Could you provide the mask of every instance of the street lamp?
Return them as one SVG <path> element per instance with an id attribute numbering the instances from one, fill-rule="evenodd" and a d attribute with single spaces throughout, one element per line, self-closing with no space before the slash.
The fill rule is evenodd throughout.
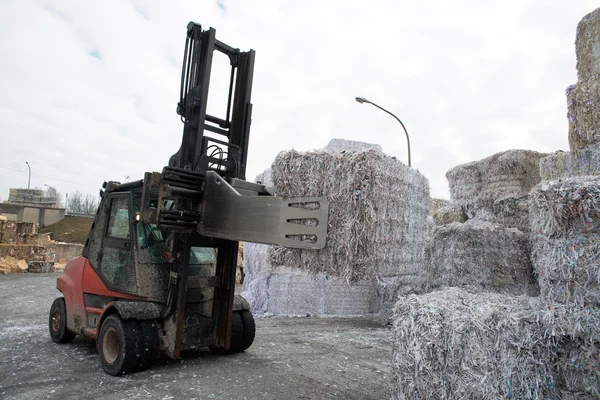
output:
<path id="1" fill-rule="evenodd" d="M 370 101 L 363 97 L 356 97 L 355 100 L 359 103 L 361 104 L 366 103 L 370 104 L 376 107 L 394 117 L 400 124 L 404 130 L 406 136 L 408 148 L 408 166 L 411 167 L 411 157 L 410 142 L 408 133 L 404 125 L 400 119 L 395 115 L 389 111 L 378 105 Z"/>
<path id="2" fill-rule="evenodd" d="M 29 163 L 26 161 L 25 161 L 28 167 L 29 172 L 28 185 L 28 189 L 30 189 L 30 183 L 31 173 L 31 169 Z"/>

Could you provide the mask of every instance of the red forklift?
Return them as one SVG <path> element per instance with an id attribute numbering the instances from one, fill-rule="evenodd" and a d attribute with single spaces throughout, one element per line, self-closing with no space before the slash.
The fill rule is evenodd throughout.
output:
<path id="1" fill-rule="evenodd" d="M 255 335 L 255 323 L 247 301 L 235 293 L 235 273 L 239 240 L 305 249 L 323 249 L 327 231 L 328 204 L 325 198 L 283 198 L 274 196 L 269 187 L 245 181 L 249 134 L 252 109 L 250 101 L 255 54 L 253 50 L 243 52 L 216 40 L 214 28 L 203 31 L 201 25 L 189 22 L 183 60 L 180 99 L 176 109 L 184 125 L 182 145 L 161 172 L 147 172 L 141 180 L 127 183 L 105 182 L 100 192 L 101 200 L 81 256 L 69 261 L 64 272 L 57 280 L 57 288 L 62 294 L 51 306 L 49 318 L 50 337 L 57 343 L 70 342 L 77 334 L 95 340 L 103 370 L 112 376 L 146 369 L 162 354 L 177 359 L 183 351 L 205 347 L 222 354 L 244 351 L 252 345 Z M 227 108 L 223 119 L 206 113 L 213 55 L 215 51 L 227 55 L 231 68 Z"/>

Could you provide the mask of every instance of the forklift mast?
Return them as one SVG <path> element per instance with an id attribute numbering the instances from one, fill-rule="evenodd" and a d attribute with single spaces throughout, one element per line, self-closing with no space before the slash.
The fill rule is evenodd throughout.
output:
<path id="1" fill-rule="evenodd" d="M 183 136 L 181 146 L 161 172 L 146 172 L 142 180 L 127 183 L 109 182 L 104 184 L 101 203 L 82 254 L 98 272 L 98 265 L 107 264 L 108 254 L 119 254 L 127 289 L 124 293 L 151 301 L 161 308 L 160 318 L 164 323 L 167 355 L 178 358 L 181 350 L 206 346 L 227 351 L 230 344 L 237 258 L 239 240 L 309 249 L 322 249 L 325 245 L 328 214 L 327 199 L 314 197 L 286 199 L 274 196 L 271 190 L 263 185 L 245 181 L 250 126 L 252 113 L 251 94 L 255 54 L 253 50 L 243 52 L 218 41 L 213 28 L 203 31 L 201 25 L 189 22 L 187 31 L 177 112 L 183 123 Z M 213 56 L 215 51 L 225 54 L 229 59 L 231 69 L 226 113 L 224 118 L 206 114 Z M 161 240 L 149 238 L 169 248 L 158 251 L 167 261 L 154 265 L 143 259 L 148 249 L 144 231 L 160 233 Z M 129 233 L 117 239 L 111 236 L 113 218 L 116 222 L 120 216 L 130 223 Z M 203 249 L 210 249 L 215 256 L 213 262 L 197 265 L 197 254 L 207 254 Z M 123 208 L 117 211 L 116 204 L 121 204 Z"/>
<path id="2" fill-rule="evenodd" d="M 252 107 L 250 103 L 255 55 L 254 49 L 243 53 L 215 39 L 215 29 L 202 30 L 201 25 L 191 22 L 187 26 L 187 32 L 182 69 L 180 100 L 177 106 L 177 112 L 181 117 L 184 124 L 183 139 L 180 149 L 169 161 L 170 167 L 199 172 L 209 171 L 209 165 L 217 166 L 221 175 L 230 178 L 245 179 L 245 175 Z M 213 55 L 215 51 L 225 54 L 229 59 L 231 68 L 226 115 L 224 119 L 207 114 L 207 105 Z M 206 130 L 223 136 L 223 141 L 204 135 Z"/>

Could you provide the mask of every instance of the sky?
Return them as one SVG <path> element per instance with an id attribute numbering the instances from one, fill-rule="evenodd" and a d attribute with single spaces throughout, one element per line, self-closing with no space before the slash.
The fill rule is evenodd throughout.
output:
<path id="1" fill-rule="evenodd" d="M 180 146 L 183 126 L 175 110 L 179 97 L 181 69 L 187 22 L 192 21 L 217 29 L 217 39 L 241 50 L 255 49 L 256 57 L 252 97 L 253 113 L 247 171 L 248 181 L 270 165 L 279 151 L 293 149 L 304 151 L 323 148 L 332 137 L 379 143 L 385 152 L 407 162 L 407 143 L 401 127 L 392 117 L 370 105 L 355 102 L 355 96 L 363 96 L 396 114 L 404 123 L 410 136 L 413 167 L 429 178 L 432 197 L 450 198 L 445 173 L 452 167 L 510 149 L 527 149 L 545 152 L 568 149 L 565 88 L 576 82 L 575 34 L 578 21 L 598 6 L 597 0 L 554 0 L 354 1 L 350 0 L 246 1 L 215 0 L 199 1 L 136 1 L 2 0 L 0 23 L 0 198 L 6 200 L 9 188 L 28 187 L 27 160 L 31 167 L 31 187 L 52 186 L 63 194 L 76 191 L 97 194 L 103 181 L 141 180 L 144 171 L 160 171 Z M 229 68 L 224 57 L 215 59 L 208 106 L 209 114 L 223 116 Z"/>

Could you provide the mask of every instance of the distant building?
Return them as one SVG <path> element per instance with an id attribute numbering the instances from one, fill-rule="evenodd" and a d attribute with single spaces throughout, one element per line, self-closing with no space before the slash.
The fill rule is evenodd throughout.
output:
<path id="1" fill-rule="evenodd" d="M 30 222 L 37 223 L 42 227 L 53 224 L 63 219 L 65 214 L 65 209 L 58 204 L 57 198 L 44 196 L 44 191 L 37 189 L 19 189 L 11 188 L 9 191 L 9 198 L 4 202 L 0 203 L 0 216 L 4 216 L 8 220 L 20 222 Z"/>

